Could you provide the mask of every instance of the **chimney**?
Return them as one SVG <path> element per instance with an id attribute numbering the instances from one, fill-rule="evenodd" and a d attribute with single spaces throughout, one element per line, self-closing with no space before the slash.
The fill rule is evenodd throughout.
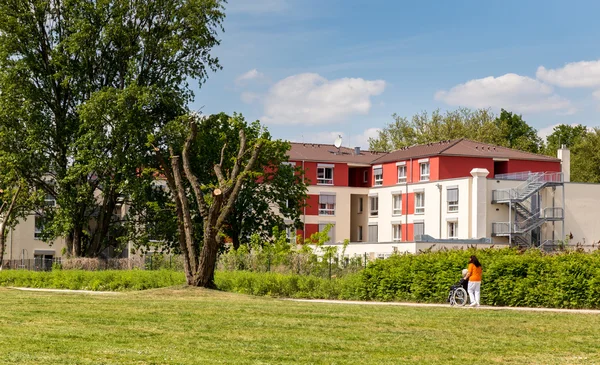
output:
<path id="1" fill-rule="evenodd" d="M 570 150 L 563 144 L 559 150 L 558 148 L 557 154 L 557 158 L 561 160 L 561 170 L 563 174 L 563 181 L 566 182 L 570 182 Z"/>
<path id="2" fill-rule="evenodd" d="M 359 147 L 354 147 L 354 154 L 356 155 L 360 155 L 361 153 L 361 148 Z"/>

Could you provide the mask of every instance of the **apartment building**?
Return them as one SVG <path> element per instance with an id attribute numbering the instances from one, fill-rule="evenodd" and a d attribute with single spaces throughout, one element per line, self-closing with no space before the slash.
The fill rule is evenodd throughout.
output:
<path id="1" fill-rule="evenodd" d="M 332 225 L 329 244 L 338 245 L 348 239 L 351 243 L 346 252 L 351 255 L 368 253 L 371 257 L 388 255 L 395 251 L 414 252 L 432 247 L 459 247 L 467 245 L 490 246 L 550 246 L 560 243 L 579 244 L 593 250 L 600 241 L 600 184 L 570 183 L 570 155 L 567 149 L 560 149 L 556 158 L 462 139 L 412 146 L 388 153 L 367 151 L 325 144 L 292 143 L 289 153 L 290 164 L 301 167 L 304 172 L 303 177 L 308 184 L 308 200 L 303 212 L 303 229 L 287 232 L 291 241 L 301 236 L 306 242 L 313 233 L 323 231 L 327 225 Z M 41 240 L 42 219 L 31 216 L 8 233 L 5 260 L 41 258 L 46 259 L 63 256 L 65 244 L 61 238 L 50 244 Z"/>
<path id="2" fill-rule="evenodd" d="M 569 174 L 570 168 L 569 150 L 559 150 L 560 159 L 462 139 L 409 147 L 388 153 L 378 153 L 323 144 L 293 143 L 289 155 L 292 163 L 303 168 L 309 185 L 309 196 L 304 215 L 304 229 L 295 233 L 306 239 L 331 223 L 330 244 L 338 244 L 347 239 L 351 242 L 350 252 L 392 252 L 398 250 L 412 252 L 434 245 L 438 248 L 477 243 L 498 245 L 548 246 L 563 242 L 566 236 L 573 236 L 569 243 L 581 243 L 590 247 L 600 241 L 600 232 L 589 218 L 600 213 L 600 184 L 570 184 Z"/>

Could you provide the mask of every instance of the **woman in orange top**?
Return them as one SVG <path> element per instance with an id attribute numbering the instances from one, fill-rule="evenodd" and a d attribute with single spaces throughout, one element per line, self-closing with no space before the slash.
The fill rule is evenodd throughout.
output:
<path id="1" fill-rule="evenodd" d="M 468 293 L 470 298 L 471 306 L 480 306 L 480 294 L 482 271 L 482 267 L 475 255 L 471 255 L 468 267 L 468 271 L 464 278 L 465 280 L 468 279 Z"/>

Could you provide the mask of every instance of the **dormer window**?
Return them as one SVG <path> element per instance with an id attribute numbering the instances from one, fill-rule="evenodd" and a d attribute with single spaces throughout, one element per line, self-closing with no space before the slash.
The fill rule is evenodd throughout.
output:
<path id="1" fill-rule="evenodd" d="M 382 166 L 376 166 L 373 168 L 374 178 L 374 184 L 375 186 L 379 186 L 383 185 L 383 171 Z"/>
<path id="2" fill-rule="evenodd" d="M 333 171 L 334 165 L 329 165 L 319 164 L 317 168 L 317 184 L 320 185 L 333 185 Z"/>

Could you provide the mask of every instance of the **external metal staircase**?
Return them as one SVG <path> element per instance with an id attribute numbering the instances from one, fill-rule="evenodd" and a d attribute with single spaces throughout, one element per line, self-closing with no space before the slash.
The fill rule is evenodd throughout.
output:
<path id="1" fill-rule="evenodd" d="M 556 172 L 542 172 L 534 173 L 529 172 L 524 173 L 495 176 L 507 180 L 526 180 L 515 188 L 492 190 L 492 203 L 501 204 L 507 204 L 509 209 L 509 222 L 492 222 L 492 236 L 504 236 L 509 238 L 509 242 L 514 245 L 524 247 L 541 246 L 539 234 L 535 240 L 532 232 L 548 221 L 560 221 L 564 219 L 563 208 L 551 207 L 541 208 L 539 192 L 546 188 L 559 186 L 563 185 L 562 173 Z"/>

